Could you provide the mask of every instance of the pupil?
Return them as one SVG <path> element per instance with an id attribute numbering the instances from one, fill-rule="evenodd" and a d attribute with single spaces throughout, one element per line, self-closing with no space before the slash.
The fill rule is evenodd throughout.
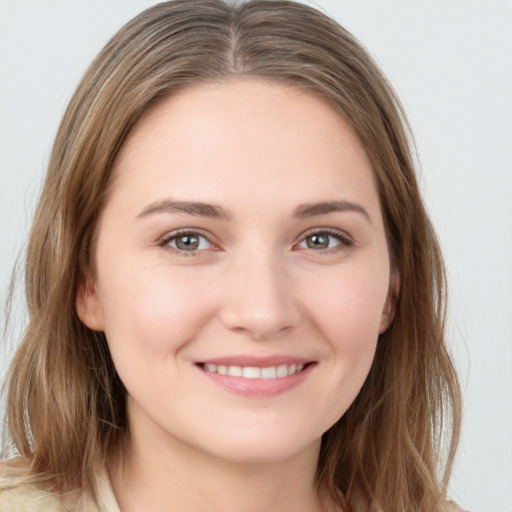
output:
<path id="1" fill-rule="evenodd" d="M 326 235 L 318 234 L 320 235 L 311 235 L 308 239 L 307 244 L 309 248 L 322 248 L 320 249 L 328 248 L 329 242 L 329 237 Z"/>
<path id="2" fill-rule="evenodd" d="M 188 250 L 192 250 L 197 249 L 197 248 L 199 244 L 199 240 L 197 236 L 191 235 L 185 235 L 180 237 L 176 240 L 176 244 L 179 249 Z"/>

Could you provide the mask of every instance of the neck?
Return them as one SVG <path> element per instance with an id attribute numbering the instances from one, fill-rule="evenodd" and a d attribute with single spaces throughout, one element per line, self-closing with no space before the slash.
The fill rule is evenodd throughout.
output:
<path id="1" fill-rule="evenodd" d="M 319 440 L 282 461 L 246 462 L 225 460 L 194 448 L 168 436 L 142 436 L 137 426 L 133 425 L 128 449 L 122 460 L 112 460 L 109 469 L 113 489 L 122 512 L 133 512 L 141 510 L 148 512 L 167 512 L 179 510 L 183 512 L 260 512 L 265 509 L 283 512 L 308 512 L 324 510 L 316 486 L 315 476 L 320 445 Z"/>

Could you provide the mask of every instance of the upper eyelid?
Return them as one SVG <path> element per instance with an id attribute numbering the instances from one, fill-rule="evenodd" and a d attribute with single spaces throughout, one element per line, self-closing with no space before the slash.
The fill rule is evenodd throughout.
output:
<path id="1" fill-rule="evenodd" d="M 354 241 L 353 237 L 348 233 L 346 231 L 335 228 L 321 227 L 317 228 L 312 228 L 306 231 L 300 235 L 298 241 L 302 241 L 305 238 L 313 234 L 321 233 L 326 234 L 332 236 L 336 236 L 343 240 L 350 241 L 352 244 Z"/>
<path id="2" fill-rule="evenodd" d="M 161 245 L 165 244 L 174 239 L 180 236 L 190 234 L 199 236 L 205 238 L 210 244 L 215 245 L 219 245 L 214 241 L 212 240 L 212 236 L 200 229 L 196 228 L 183 228 L 168 232 L 162 236 L 158 238 L 157 243 Z"/>

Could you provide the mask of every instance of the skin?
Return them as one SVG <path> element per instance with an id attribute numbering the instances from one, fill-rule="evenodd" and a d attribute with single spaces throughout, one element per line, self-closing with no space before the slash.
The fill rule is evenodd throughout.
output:
<path id="1" fill-rule="evenodd" d="M 315 473 L 322 434 L 342 416 L 358 393 L 372 364 L 378 337 L 390 324 L 392 306 L 388 298 L 391 278 L 387 243 L 373 172 L 363 148 L 342 117 L 326 101 L 291 86 L 252 79 L 239 79 L 224 83 L 196 86 L 166 99 L 145 113 L 126 141 L 115 164 L 116 181 L 100 222 L 94 272 L 85 270 L 76 305 L 82 321 L 92 329 L 105 331 L 115 366 L 128 391 L 130 437 L 127 457 L 109 462 L 112 484 L 122 511 L 309 511 L 331 506 L 315 488 Z M 303 358 L 313 363 L 301 383 L 273 396 L 248 396 L 215 384 L 196 363 L 226 356 L 264 357 L 277 355 Z M 221 206 L 226 216 L 218 218 L 164 208 L 165 201 L 198 202 Z M 197 250 L 184 250 L 175 230 L 199 231 Z M 342 210 L 309 209 L 309 215 L 296 216 L 308 204 L 344 202 Z"/>

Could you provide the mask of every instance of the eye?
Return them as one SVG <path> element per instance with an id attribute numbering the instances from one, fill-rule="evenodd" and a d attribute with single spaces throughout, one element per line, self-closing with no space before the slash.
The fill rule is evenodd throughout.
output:
<path id="1" fill-rule="evenodd" d="M 192 253 L 198 251 L 212 249 L 214 246 L 205 236 L 197 232 L 191 231 L 181 231 L 177 233 L 171 233 L 162 239 L 159 244 L 160 245 L 175 251 Z"/>
<path id="2" fill-rule="evenodd" d="M 320 251 L 341 249 L 344 247 L 353 245 L 353 242 L 348 237 L 348 236 L 341 232 L 328 230 L 319 230 L 306 234 L 305 238 L 296 246 L 301 249 L 310 249 Z"/>

